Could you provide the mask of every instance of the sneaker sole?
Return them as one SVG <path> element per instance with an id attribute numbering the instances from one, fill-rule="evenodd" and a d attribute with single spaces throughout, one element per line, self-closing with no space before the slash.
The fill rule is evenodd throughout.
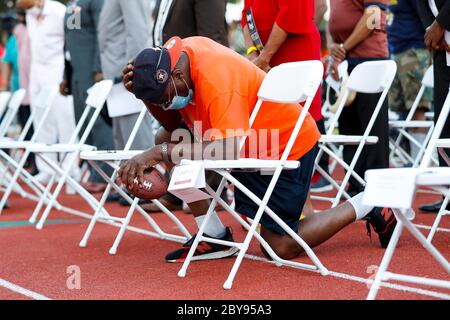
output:
<path id="1" fill-rule="evenodd" d="M 235 254 L 238 250 L 238 248 L 233 247 L 227 250 L 206 254 L 195 256 L 192 257 L 191 261 L 209 260 L 218 259 L 229 257 Z M 166 260 L 166 262 L 173 263 L 181 263 L 185 261 L 187 259 L 183 258 L 182 259 L 170 260 Z"/>

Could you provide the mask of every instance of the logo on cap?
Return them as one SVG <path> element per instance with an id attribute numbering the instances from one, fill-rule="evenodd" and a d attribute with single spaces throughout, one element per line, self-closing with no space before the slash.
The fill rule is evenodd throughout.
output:
<path id="1" fill-rule="evenodd" d="M 176 39 L 172 39 L 167 45 L 166 47 L 167 49 L 171 49 L 175 44 L 176 43 Z"/>
<path id="2" fill-rule="evenodd" d="M 168 76 L 167 72 L 163 69 L 158 69 L 156 72 L 156 79 L 158 83 L 165 83 L 167 81 L 168 77 Z"/>

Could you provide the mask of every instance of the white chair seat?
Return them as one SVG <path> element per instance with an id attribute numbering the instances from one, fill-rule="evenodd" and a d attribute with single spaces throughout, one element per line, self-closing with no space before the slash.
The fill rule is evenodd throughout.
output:
<path id="1" fill-rule="evenodd" d="M 440 186 L 450 185 L 450 168 L 442 167 L 438 167 L 434 168 L 430 168 L 425 171 L 418 174 L 416 182 L 417 185 Z"/>
<path id="2" fill-rule="evenodd" d="M 436 147 L 439 148 L 450 148 L 450 139 L 438 139 L 436 142 Z"/>
<path id="3" fill-rule="evenodd" d="M 82 145 L 66 144 L 48 144 L 34 143 L 30 143 L 27 148 L 29 151 L 37 153 L 41 153 L 64 152 L 69 152 L 86 151 L 90 151 L 97 150 L 95 146 L 88 145 L 86 144 Z"/>
<path id="4" fill-rule="evenodd" d="M 431 168 L 417 168 L 413 169 L 409 168 L 400 168 L 380 169 L 370 170 L 376 172 L 379 174 L 388 174 L 394 176 L 402 176 L 402 172 L 409 173 L 412 171 L 415 173 L 416 177 L 415 183 L 416 185 L 439 186 L 445 186 L 450 185 L 450 168 L 446 167 L 435 167 Z"/>
<path id="5" fill-rule="evenodd" d="M 334 143 L 352 145 L 356 145 L 360 143 L 363 137 L 362 136 L 340 135 L 322 135 L 319 141 L 321 143 Z M 376 144 L 378 141 L 378 137 L 374 136 L 369 136 L 368 138 L 367 136 L 366 144 Z"/>
<path id="6" fill-rule="evenodd" d="M 275 169 L 280 162 L 277 160 L 265 160 L 250 158 L 244 158 L 246 159 L 234 160 L 204 160 L 202 161 L 206 169 L 253 169 L 257 170 L 264 169 Z M 287 169 L 297 169 L 300 165 L 300 161 L 287 160 L 282 168 Z M 181 165 L 189 164 L 195 161 L 185 159 L 181 161 Z"/>
<path id="7" fill-rule="evenodd" d="M 431 121 L 416 121 L 412 120 L 414 121 L 390 121 L 389 124 L 391 127 L 400 128 L 428 128 L 433 126 L 433 122 Z"/>
<path id="8" fill-rule="evenodd" d="M 19 141 L 8 138 L 9 139 L 1 139 L 0 142 L 0 149 L 22 149 L 26 148 L 31 145 L 31 142 L 27 141 Z"/>
<path id="9" fill-rule="evenodd" d="M 426 118 L 430 119 L 434 119 L 434 112 L 426 112 L 425 115 Z"/>
<path id="10" fill-rule="evenodd" d="M 81 152 L 80 157 L 81 159 L 85 160 L 108 161 L 115 161 L 126 160 L 130 159 L 135 156 L 145 151 L 143 150 L 131 150 L 127 151 L 111 150 L 104 150 L 100 151 L 85 151 Z"/>

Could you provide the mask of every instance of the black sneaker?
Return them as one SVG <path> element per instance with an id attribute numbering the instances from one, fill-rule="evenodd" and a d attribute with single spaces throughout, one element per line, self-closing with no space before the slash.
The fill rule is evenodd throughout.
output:
<path id="1" fill-rule="evenodd" d="M 204 241 L 200 241 L 191 261 L 213 259 L 218 259 L 228 257 L 233 255 L 239 250 L 235 247 L 230 247 Z M 167 262 L 177 263 L 184 262 L 193 243 L 195 239 L 196 235 L 195 235 L 183 245 L 182 248 L 176 250 L 168 254 L 165 258 Z M 234 242 L 230 228 L 226 228 L 226 234 L 221 238 L 215 238 L 217 239 Z M 205 234 L 206 237 L 210 237 L 208 236 Z"/>
<path id="2" fill-rule="evenodd" d="M 396 225 L 397 221 L 394 213 L 391 208 L 384 208 L 376 207 L 365 217 L 366 223 L 367 233 L 371 239 L 371 230 L 370 225 L 373 227 L 374 231 L 378 234 L 380 242 L 382 248 L 386 248 L 388 245 Z"/>

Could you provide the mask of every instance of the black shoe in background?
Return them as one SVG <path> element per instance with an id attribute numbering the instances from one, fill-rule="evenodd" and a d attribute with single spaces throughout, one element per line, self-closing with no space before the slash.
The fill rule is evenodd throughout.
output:
<path id="1" fill-rule="evenodd" d="M 440 210 L 443 204 L 443 200 L 441 200 L 434 203 L 429 204 L 425 204 L 419 207 L 420 210 L 426 213 L 438 213 Z M 450 204 L 448 204 L 446 210 L 450 210 Z"/>

